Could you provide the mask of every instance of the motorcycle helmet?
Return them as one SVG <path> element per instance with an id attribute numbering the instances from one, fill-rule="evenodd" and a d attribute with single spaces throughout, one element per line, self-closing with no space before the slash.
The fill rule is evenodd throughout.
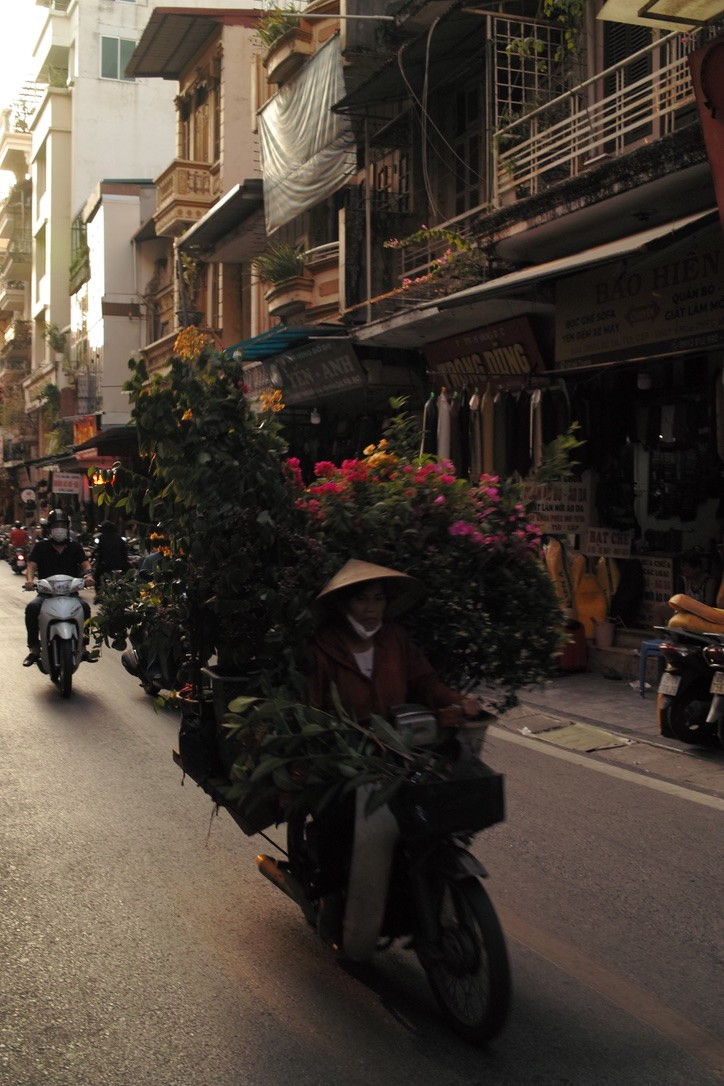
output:
<path id="1" fill-rule="evenodd" d="M 67 542 L 69 538 L 70 522 L 68 515 L 62 510 L 52 510 L 47 519 L 48 535 L 53 542 L 59 543 L 63 543 Z"/>

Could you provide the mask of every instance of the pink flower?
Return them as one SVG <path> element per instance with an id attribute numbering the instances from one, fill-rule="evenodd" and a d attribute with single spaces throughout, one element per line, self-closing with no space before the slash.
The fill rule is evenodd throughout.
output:
<path id="1" fill-rule="evenodd" d="M 326 461 L 322 461 L 315 464 L 314 471 L 315 476 L 320 477 L 325 477 L 336 474 L 337 470 L 336 466 L 332 462 Z"/>

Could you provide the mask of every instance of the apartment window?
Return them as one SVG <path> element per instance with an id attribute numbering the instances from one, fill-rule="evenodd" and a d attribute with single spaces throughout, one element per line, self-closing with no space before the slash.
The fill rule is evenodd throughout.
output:
<path id="1" fill-rule="evenodd" d="M 482 84 L 477 83 L 457 92 L 454 98 L 454 107 L 452 148 L 454 152 L 453 168 L 454 180 L 454 215 L 459 215 L 479 205 L 481 201 L 482 165 Z"/>
<path id="2" fill-rule="evenodd" d="M 105 36 L 101 36 L 101 77 L 110 79 L 123 80 L 127 78 L 124 73 L 136 46 L 136 42 L 131 40 Z"/>

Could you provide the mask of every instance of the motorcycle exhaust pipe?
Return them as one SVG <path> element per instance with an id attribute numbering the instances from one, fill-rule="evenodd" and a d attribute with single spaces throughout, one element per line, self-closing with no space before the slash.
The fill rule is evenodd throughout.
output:
<path id="1" fill-rule="evenodd" d="M 312 903 L 308 898 L 301 884 L 286 867 L 282 867 L 274 858 L 261 854 L 256 857 L 257 867 L 261 874 L 276 886 L 300 907 L 308 921 L 312 924 L 316 924 L 316 911 Z"/>

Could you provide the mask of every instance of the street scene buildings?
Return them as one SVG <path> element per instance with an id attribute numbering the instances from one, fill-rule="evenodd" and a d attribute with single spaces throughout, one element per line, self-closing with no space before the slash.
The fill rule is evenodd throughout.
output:
<path id="1" fill-rule="evenodd" d="M 1 271 L 3 502 L 7 514 L 29 516 L 60 495 L 79 517 L 92 498 L 86 468 L 134 456 L 123 386 L 128 356 L 142 351 L 151 371 L 164 366 L 179 330 L 192 325 L 209 333 L 217 347 L 242 357 L 252 397 L 272 387 L 282 391 L 286 438 L 307 471 L 317 460 L 352 456 L 378 437 L 392 395 L 404 395 L 426 422 L 425 450 L 451 458 L 462 477 L 518 474 L 538 497 L 540 525 L 553 537 L 574 538 L 588 559 L 638 557 L 646 580 L 638 621 L 647 624 L 675 587 L 681 552 L 697 547 L 716 574 L 722 531 L 724 264 L 722 256 L 721 12 L 635 12 L 620 0 L 580 5 L 516 3 L 500 11 L 440 0 L 316 0 L 291 6 L 245 3 L 208 7 L 46 0 L 47 16 L 34 53 L 36 80 L 2 116 L 0 163 L 16 175 L 0 217 L 4 251 Z M 539 490 L 543 449 L 577 422 L 580 446 L 574 482 Z"/>

